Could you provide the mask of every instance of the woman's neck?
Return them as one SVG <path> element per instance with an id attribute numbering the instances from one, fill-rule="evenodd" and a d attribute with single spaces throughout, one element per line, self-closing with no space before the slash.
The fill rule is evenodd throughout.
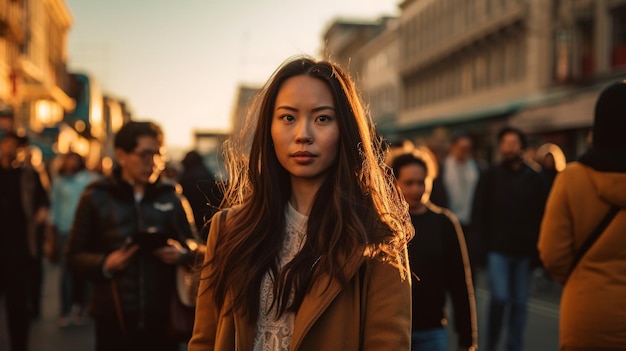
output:
<path id="1" fill-rule="evenodd" d="M 316 196 L 318 191 L 321 186 L 321 182 L 312 182 L 308 181 L 296 180 L 292 179 L 291 184 L 291 195 L 289 201 L 292 207 L 299 213 L 304 215 L 309 216 Z"/>
<path id="2" fill-rule="evenodd" d="M 418 215 L 427 212 L 427 207 L 422 203 L 420 203 L 420 204 L 414 207 L 409 208 L 409 213 L 411 214 Z"/>

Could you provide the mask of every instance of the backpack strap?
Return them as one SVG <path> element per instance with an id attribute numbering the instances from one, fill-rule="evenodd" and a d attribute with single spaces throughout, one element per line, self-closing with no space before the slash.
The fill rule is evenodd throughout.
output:
<path id="1" fill-rule="evenodd" d="M 585 241 L 581 247 L 575 255 L 572 265 L 571 271 L 573 271 L 579 262 L 585 254 L 596 241 L 605 230 L 612 221 L 621 208 L 616 205 L 612 205 L 610 209 L 596 227 L 591 234 Z"/>

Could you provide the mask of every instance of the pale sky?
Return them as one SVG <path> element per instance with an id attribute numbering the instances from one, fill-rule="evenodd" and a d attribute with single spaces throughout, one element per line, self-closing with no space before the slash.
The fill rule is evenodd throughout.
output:
<path id="1" fill-rule="evenodd" d="M 384 15 L 397 15 L 399 0 L 176 0 L 65 0 L 74 20 L 69 35 L 69 70 L 87 72 L 96 77 L 104 93 L 126 100 L 137 119 L 152 119 L 162 125 L 168 147 L 191 148 L 193 129 L 227 130 L 230 126 L 230 119 L 237 87 L 241 83 L 262 85 L 284 60 L 294 55 L 303 54 L 319 57 L 323 33 L 334 19 L 375 20 Z"/>

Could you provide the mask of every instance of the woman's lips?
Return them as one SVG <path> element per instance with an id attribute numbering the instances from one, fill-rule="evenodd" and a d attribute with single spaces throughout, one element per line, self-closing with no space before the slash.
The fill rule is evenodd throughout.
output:
<path id="1" fill-rule="evenodd" d="M 301 164 L 309 164 L 313 162 L 316 156 L 309 152 L 302 151 L 291 154 L 291 157 L 296 163 Z"/>

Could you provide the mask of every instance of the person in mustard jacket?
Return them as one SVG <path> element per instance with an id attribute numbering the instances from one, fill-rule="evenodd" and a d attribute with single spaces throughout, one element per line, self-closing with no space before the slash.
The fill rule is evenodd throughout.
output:
<path id="1" fill-rule="evenodd" d="M 252 116 L 258 118 L 250 145 L 241 144 L 241 150 L 249 150 L 249 155 L 235 153 L 237 148 L 231 144 L 229 181 L 223 210 L 213 217 L 201 276 L 193 336 L 188 345 L 188 351 L 209 350 L 291 351 L 320 350 L 409 350 L 411 334 L 411 289 L 406 244 L 413 234 L 407 207 L 383 161 L 383 148 L 375 133 L 372 121 L 363 109 L 351 79 L 338 65 L 303 57 L 292 59 L 279 68 L 258 96 Z"/>
<path id="2" fill-rule="evenodd" d="M 610 85 L 602 92 L 596 104 L 593 131 L 593 145 L 577 162 L 570 163 L 556 178 L 548 200 L 542 224 L 538 246 L 542 263 L 554 279 L 564 284 L 561 300 L 560 317 L 560 350 L 592 351 L 603 350 L 624 350 L 626 346 L 626 260 L 626 215 L 626 141 L 624 134 L 626 125 L 626 81 Z M 577 265 L 572 268 L 575 255 L 609 210 L 612 205 L 618 206 L 619 210 L 608 226 L 582 257 Z"/>

